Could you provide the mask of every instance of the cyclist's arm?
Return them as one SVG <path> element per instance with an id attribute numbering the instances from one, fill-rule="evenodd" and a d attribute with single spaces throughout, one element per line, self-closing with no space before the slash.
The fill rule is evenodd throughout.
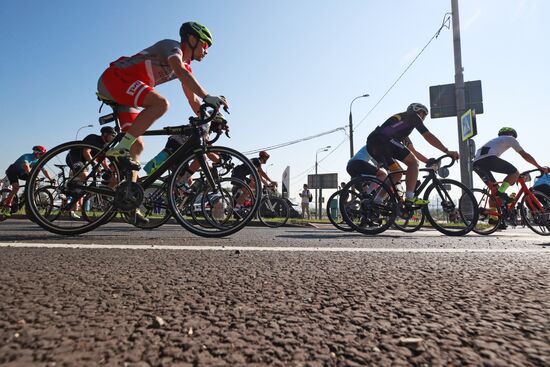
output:
<path id="1" fill-rule="evenodd" d="M 182 59 L 180 55 L 174 55 L 168 58 L 168 62 L 175 74 L 182 84 L 184 91 L 189 90 L 190 93 L 192 93 L 202 99 L 208 94 L 198 82 L 194 76 L 184 67 Z"/>
<path id="2" fill-rule="evenodd" d="M 424 163 L 427 163 L 428 159 L 428 158 L 421 153 L 417 151 L 412 143 L 413 142 L 408 142 L 408 144 L 406 144 L 406 146 L 418 159 L 419 160 Z"/>
<path id="3" fill-rule="evenodd" d="M 91 149 L 83 149 L 83 156 L 87 162 L 91 162 L 92 160 Z"/>
<path id="4" fill-rule="evenodd" d="M 436 148 L 447 154 L 456 160 L 459 159 L 459 153 L 456 151 L 452 151 L 447 148 L 437 137 L 428 131 L 427 131 L 422 134 L 422 135 L 428 143 L 429 143 Z"/>
<path id="5" fill-rule="evenodd" d="M 274 183 L 273 182 L 263 170 L 261 167 L 257 167 L 257 170 L 261 180 L 265 185 L 269 185 Z"/>
<path id="6" fill-rule="evenodd" d="M 45 168 L 42 168 L 41 170 L 48 180 L 53 181 L 53 179 L 49 173 Z"/>
<path id="7" fill-rule="evenodd" d="M 530 154 L 523 150 L 519 152 L 518 152 L 522 157 L 524 159 L 529 163 L 533 164 L 535 166 L 539 169 L 543 168 L 542 166 L 538 164 L 538 163 L 534 158 L 534 157 L 530 155 Z"/>
<path id="8" fill-rule="evenodd" d="M 422 134 L 422 135 L 427 142 L 434 147 L 438 149 L 444 153 L 447 153 L 449 150 L 437 137 L 427 130 L 426 132 Z"/>
<path id="9" fill-rule="evenodd" d="M 90 162 L 94 159 L 93 158 L 91 154 L 91 149 L 83 149 L 83 155 L 84 159 L 88 162 Z M 106 170 L 109 170 L 110 168 L 104 158 L 101 162 L 102 167 Z"/>
<path id="10" fill-rule="evenodd" d="M 22 164 L 23 169 L 25 173 L 30 174 L 31 170 L 31 168 L 30 164 L 26 161 Z"/>
<path id="11" fill-rule="evenodd" d="M 191 107 L 197 116 L 199 115 L 199 112 L 201 104 L 201 99 L 182 84 L 182 87 L 185 95 Z"/>

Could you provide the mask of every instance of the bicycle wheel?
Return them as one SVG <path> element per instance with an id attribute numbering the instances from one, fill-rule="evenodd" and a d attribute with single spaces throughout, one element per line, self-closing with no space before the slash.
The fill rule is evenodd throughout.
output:
<path id="1" fill-rule="evenodd" d="M 277 197 L 264 196 L 262 197 L 258 211 L 258 219 L 265 225 L 271 228 L 277 228 L 282 226 L 286 224 L 289 218 L 289 208 L 288 204 L 284 199 Z"/>
<path id="2" fill-rule="evenodd" d="M 354 230 L 344 221 L 340 211 L 339 203 L 341 199 L 341 190 L 338 190 L 329 197 L 326 209 L 327 216 L 330 222 L 338 229 L 346 232 L 350 232 Z M 335 208 L 330 205 L 335 199 L 338 204 L 339 205 Z"/>
<path id="3" fill-rule="evenodd" d="M 432 226 L 445 235 L 454 236 L 461 236 L 466 234 L 474 228 L 477 222 L 479 214 L 476 199 L 472 192 L 464 185 L 457 181 L 449 179 L 438 179 L 427 188 L 424 194 L 424 199 L 430 201 L 429 205 L 424 206 L 424 214 Z"/>
<path id="4" fill-rule="evenodd" d="M 482 235 L 488 235 L 494 233 L 500 227 L 504 220 L 501 208 L 497 205 L 495 197 L 485 190 L 479 189 L 472 189 L 472 193 L 474 194 L 479 212 L 479 217 L 477 223 L 472 230 L 476 233 Z"/>
<path id="5" fill-rule="evenodd" d="M 176 169 L 171 178 L 168 190 L 168 201 L 174 217 L 184 228 L 197 235 L 205 237 L 220 237 L 230 235 L 242 229 L 253 217 L 260 203 L 258 195 L 261 191 L 260 180 L 254 165 L 242 154 L 231 148 L 216 146 L 206 148 L 205 160 L 208 167 L 201 167 L 193 174 L 192 178 L 199 179 L 206 169 L 211 173 L 214 179 L 215 187 L 211 188 L 207 185 L 198 193 L 188 193 L 187 182 L 182 182 L 183 175 L 192 162 L 199 157 L 194 154 L 186 158 Z M 208 199 L 216 194 L 222 198 L 222 206 L 219 210 L 225 214 L 218 219 L 203 203 L 202 197 Z M 252 184 L 248 185 L 239 180 L 229 177 L 233 168 L 242 164 L 248 169 Z M 242 192 L 251 204 L 250 210 L 240 211 L 237 207 L 237 201 L 232 192 Z M 194 221 L 192 213 L 201 211 L 202 217 L 212 226 L 204 226 Z M 233 190 L 233 186 L 237 186 L 237 190 Z M 198 204 L 199 194 L 202 195 Z"/>
<path id="6" fill-rule="evenodd" d="M 340 197 L 340 211 L 345 221 L 352 229 L 361 233 L 370 235 L 381 233 L 390 227 L 394 222 L 397 211 L 397 201 L 387 185 L 373 176 L 361 176 L 353 179 L 343 188 Z"/>
<path id="7" fill-rule="evenodd" d="M 421 207 L 408 207 L 404 205 L 403 199 L 399 200 L 398 207 L 398 212 L 395 221 L 393 225 L 394 228 L 406 233 L 412 233 L 417 231 L 423 227 L 425 220 L 425 216 L 423 211 Z"/>
<path id="8" fill-rule="evenodd" d="M 4 201 L 10 193 L 12 191 L 9 189 L 1 189 L 0 192 L 0 222 L 1 222 L 7 219 L 9 217 L 6 215 L 1 214 L 5 209 Z"/>
<path id="9" fill-rule="evenodd" d="M 35 201 L 40 212 L 45 216 L 52 219 L 51 211 L 53 200 L 54 200 L 52 192 L 52 187 L 50 186 L 40 187 L 36 192 L 36 196 Z M 35 218 L 30 210 L 29 210 L 27 205 L 25 205 L 25 211 L 27 216 L 31 221 L 36 222 Z"/>
<path id="10" fill-rule="evenodd" d="M 201 213 L 206 220 L 199 224 L 205 227 L 209 227 L 213 226 L 222 229 L 227 226 L 231 226 L 231 218 L 237 219 L 243 216 L 243 210 L 237 208 L 237 199 L 233 192 L 252 192 L 250 186 L 238 178 L 233 177 L 231 178 L 223 178 L 219 180 L 219 184 L 216 188 L 207 187 L 209 188 L 201 193 Z"/>
<path id="11" fill-rule="evenodd" d="M 531 230 L 540 235 L 544 235 L 545 236 L 550 235 L 550 197 L 539 191 L 535 190 L 532 192 L 536 200 L 530 195 L 525 195 L 521 201 L 520 212 L 522 218 L 524 222 Z"/>
<path id="12" fill-rule="evenodd" d="M 80 210 L 78 211 L 84 220 L 89 222 L 93 222 L 97 220 L 102 216 L 105 211 L 109 210 L 112 205 L 112 200 L 110 196 L 106 196 L 101 194 L 91 193 L 86 193 L 82 199 L 82 202 L 80 206 Z M 114 196 L 114 190 L 104 185 L 99 186 L 105 190 L 112 191 Z M 111 220 L 112 218 L 107 219 Z"/>
<path id="13" fill-rule="evenodd" d="M 95 154 L 91 162 L 86 163 L 69 177 L 66 177 L 62 167 L 66 167 L 67 156 L 80 153 L 85 149 L 91 149 L 93 153 L 99 149 L 95 146 L 78 141 L 65 143 L 53 148 L 44 155 L 32 169 L 27 184 L 25 197 L 28 209 L 38 224 L 43 228 L 53 233 L 64 235 L 75 235 L 84 233 L 94 229 L 111 219 L 116 213 L 113 203 L 114 199 L 114 190 L 102 188 L 97 176 L 99 162 L 105 162 L 113 171 L 113 177 L 120 177 L 116 164 L 105 157 Z M 51 177 L 59 177 L 58 181 L 49 189 L 52 196 L 49 208 L 45 208 L 43 204 L 37 201 L 37 197 L 39 177 L 43 170 L 47 170 Z M 83 205 L 83 200 L 90 195 L 100 196 L 106 204 L 93 215 L 80 216 L 74 214 L 85 209 Z"/>
<path id="14" fill-rule="evenodd" d="M 148 223 L 132 223 L 127 212 L 122 213 L 124 220 L 139 228 L 151 230 L 161 226 L 170 220 L 172 213 L 168 205 L 167 192 L 168 183 L 155 183 L 144 190 L 144 198 L 139 208 L 139 209 L 143 216 L 149 220 Z"/>

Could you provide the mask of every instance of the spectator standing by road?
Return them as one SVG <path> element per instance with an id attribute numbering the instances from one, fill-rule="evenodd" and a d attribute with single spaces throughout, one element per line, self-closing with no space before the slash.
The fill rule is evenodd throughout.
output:
<path id="1" fill-rule="evenodd" d="M 308 221 L 310 219 L 309 204 L 312 201 L 313 197 L 311 193 L 308 188 L 308 184 L 304 184 L 303 187 L 303 191 L 298 195 L 301 197 L 302 217 L 304 220 L 307 214 Z"/>

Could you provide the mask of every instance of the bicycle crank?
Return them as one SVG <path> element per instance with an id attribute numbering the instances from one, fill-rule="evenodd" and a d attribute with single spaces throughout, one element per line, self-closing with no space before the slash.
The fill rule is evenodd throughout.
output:
<path id="1" fill-rule="evenodd" d="M 139 184 L 132 182 L 131 183 L 123 182 L 116 189 L 115 193 L 114 204 L 116 208 L 122 211 L 130 211 L 135 209 L 139 207 L 143 201 L 144 197 L 144 190 Z"/>

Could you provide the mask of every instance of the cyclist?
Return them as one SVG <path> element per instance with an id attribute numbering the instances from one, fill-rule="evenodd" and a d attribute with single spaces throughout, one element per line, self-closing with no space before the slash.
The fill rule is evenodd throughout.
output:
<path id="1" fill-rule="evenodd" d="M 267 174 L 262 168 L 262 164 L 266 163 L 270 156 L 266 151 L 260 151 L 259 156 L 251 159 L 252 164 L 254 165 L 259 175 L 261 181 L 264 185 L 269 186 L 277 186 L 277 182 L 271 180 Z M 248 183 L 247 176 L 251 173 L 243 163 L 233 169 L 232 176 L 240 179 Z"/>
<path id="2" fill-rule="evenodd" d="M 79 171 L 84 167 L 86 162 L 91 162 L 93 158 L 103 147 L 114 139 L 117 133 L 111 126 L 105 126 L 100 129 L 101 135 L 94 134 L 90 134 L 83 139 L 83 142 L 98 148 L 99 149 L 94 149 L 90 148 L 86 149 L 71 149 L 67 155 L 66 162 L 72 175 Z M 113 187 L 116 183 L 113 178 L 109 167 L 105 160 L 101 160 L 101 164 L 104 168 L 103 179 L 109 183 L 109 186 Z M 84 169 L 77 177 L 82 181 L 86 180 L 87 173 Z M 72 209 L 69 214 L 74 219 L 80 219 L 80 216 Z M 76 207 L 74 209 L 78 210 L 81 205 L 81 200 L 75 203 Z"/>
<path id="3" fill-rule="evenodd" d="M 550 174 L 547 173 L 537 178 L 534 183 L 533 188 L 534 189 L 543 193 L 549 196 L 550 196 Z"/>
<path id="4" fill-rule="evenodd" d="M 418 159 L 428 164 L 428 160 L 421 154 L 417 152 L 408 137 L 414 128 L 416 129 L 430 145 L 449 155 L 454 159 L 459 159 L 459 154 L 455 151 L 451 151 L 434 135 L 427 129 L 423 122 L 429 113 L 428 108 L 419 103 L 411 103 L 405 111 L 392 116 L 374 130 L 367 138 L 367 150 L 370 155 L 388 169 L 399 160 L 407 165 L 406 176 L 406 192 L 405 197 L 406 203 L 420 205 L 426 205 L 430 202 L 413 196 L 418 174 Z"/>
<path id="5" fill-rule="evenodd" d="M 167 111 L 169 105 L 168 100 L 155 90 L 155 86 L 177 78 L 181 82 L 183 90 L 193 111 L 198 114 L 200 106 L 202 101 L 218 108 L 222 106 L 228 107 L 226 100 L 222 97 L 209 95 L 193 76 L 190 64 L 194 60 L 200 62 L 206 55 L 213 41 L 211 32 L 204 26 L 195 22 L 187 22 L 180 25 L 180 41 L 166 39 L 158 42 L 131 57 L 122 57 L 111 63 L 101 76 L 98 82 L 98 90 L 99 94 L 122 105 L 118 111 L 122 129 L 125 133 L 120 143 L 107 152 L 107 156 L 114 158 L 124 157 L 129 158 L 132 164 L 139 166 L 139 156 L 143 150 L 144 145 L 141 136 L 151 125 Z M 133 179 L 138 179 L 136 174 Z M 143 108 L 140 112 L 137 108 Z"/>
<path id="6" fill-rule="evenodd" d="M 102 135 L 90 134 L 83 139 L 83 142 L 94 146 L 98 148 L 97 150 L 93 149 L 71 149 L 66 158 L 66 162 L 72 172 L 76 172 L 85 166 L 85 162 L 89 162 L 92 161 L 93 156 L 97 154 L 103 147 L 114 139 L 116 135 L 116 131 L 110 126 L 101 127 L 100 134 Z M 105 170 L 109 172 L 110 168 L 103 159 L 102 164 Z M 84 180 L 86 175 L 84 171 L 79 175 L 82 180 Z"/>
<path id="7" fill-rule="evenodd" d="M 540 166 L 535 159 L 521 147 L 517 139 L 517 133 L 515 129 L 508 127 L 503 127 L 498 132 L 498 136 L 488 142 L 478 149 L 475 155 L 473 163 L 473 169 L 481 178 L 485 183 L 489 182 L 496 183 L 495 179 L 492 172 L 502 173 L 507 175 L 498 189 L 497 194 L 505 203 L 509 201 L 506 191 L 509 186 L 515 184 L 519 176 L 519 171 L 510 163 L 500 157 L 507 149 L 512 148 L 521 155 L 525 161 L 532 164 L 544 173 L 548 173 L 548 168 Z"/>
<path id="8" fill-rule="evenodd" d="M 251 163 L 253 164 L 257 171 L 261 181 L 265 186 L 277 186 L 277 182 L 271 180 L 267 174 L 262 168 L 261 166 L 266 163 L 270 156 L 266 151 L 260 151 L 259 156 L 251 159 Z M 255 186 L 255 181 L 247 177 L 251 174 L 250 170 L 243 164 L 235 167 L 232 172 L 232 178 L 237 178 L 249 184 L 250 184 L 251 188 Z M 240 195 L 237 200 L 237 208 L 250 198 L 248 193 L 243 193 L 243 195 Z M 234 196 L 242 186 L 234 185 L 232 191 Z"/>
<path id="9" fill-rule="evenodd" d="M 359 176 L 364 175 L 369 175 L 376 176 L 379 180 L 383 181 L 387 175 L 383 170 L 379 169 L 379 165 L 377 161 L 369 154 L 367 150 L 367 146 L 366 145 L 357 151 L 357 153 L 347 162 L 346 170 L 352 179 Z M 342 189 L 346 184 L 342 181 L 341 185 Z"/>
<path id="10" fill-rule="evenodd" d="M 44 146 L 34 146 L 32 149 L 32 153 L 25 154 L 18 158 L 14 163 L 9 166 L 5 172 L 12 187 L 11 191 L 3 202 L 4 206 L 0 214 L 7 216 L 11 216 L 11 207 L 14 199 L 20 189 L 19 180 L 27 181 L 32 168 L 47 151 Z M 48 180 L 53 181 L 47 170 L 43 169 L 42 171 Z"/>

